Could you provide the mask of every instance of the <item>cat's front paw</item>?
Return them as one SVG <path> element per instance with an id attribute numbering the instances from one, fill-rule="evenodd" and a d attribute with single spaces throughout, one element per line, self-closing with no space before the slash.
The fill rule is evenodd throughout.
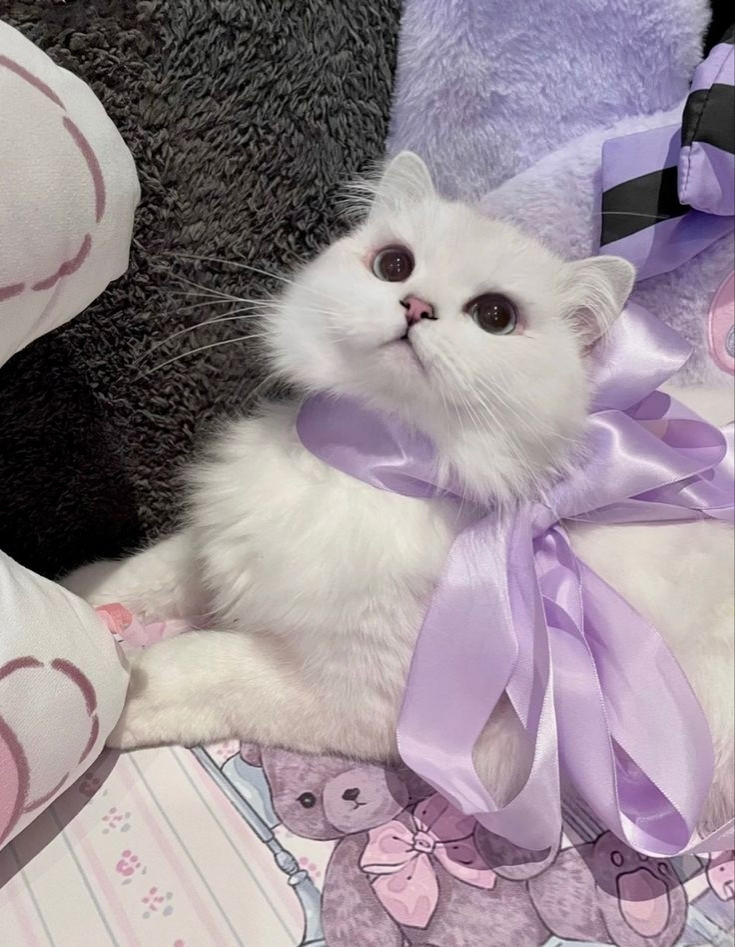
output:
<path id="1" fill-rule="evenodd" d="M 156 736 L 155 729 L 150 719 L 146 719 L 146 714 L 150 718 L 150 710 L 140 706 L 140 702 L 134 699 L 127 702 L 120 719 L 106 741 L 108 747 L 124 750 L 152 746 L 162 741 Z"/>
<path id="2" fill-rule="evenodd" d="M 128 689 L 124 707 L 120 719 L 106 741 L 107 746 L 119 749 L 132 749 L 172 742 L 171 735 L 166 733 L 166 718 L 170 716 L 157 698 L 142 665 L 146 658 L 146 652 L 141 652 L 133 658 Z"/>
<path id="3" fill-rule="evenodd" d="M 128 694 L 122 714 L 116 726 L 107 739 L 107 746 L 123 750 L 166 745 L 193 745 L 197 742 L 196 723 L 202 716 L 200 708 L 198 713 L 184 703 L 176 701 L 173 695 L 161 694 L 150 686 L 146 674 L 141 672 L 139 659 L 133 666 Z"/>

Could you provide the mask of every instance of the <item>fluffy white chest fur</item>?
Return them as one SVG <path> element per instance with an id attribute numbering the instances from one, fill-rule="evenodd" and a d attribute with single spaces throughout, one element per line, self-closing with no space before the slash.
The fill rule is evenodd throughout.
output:
<path id="1" fill-rule="evenodd" d="M 333 751 L 382 760 L 395 756 L 395 725 L 415 640 L 452 542 L 471 514 L 449 500 L 419 500 L 381 491 L 328 467 L 305 450 L 294 431 L 297 406 L 288 404 L 235 423 L 219 438 L 209 460 L 195 469 L 186 527 L 128 561 L 88 565 L 65 583 L 95 604 L 117 601 L 150 618 L 208 616 L 207 628 L 158 644 L 136 659 L 126 711 L 110 742 L 121 747 L 177 741 L 192 744 L 232 737 L 312 751 Z M 613 257 L 566 264 L 518 233 L 435 197 L 424 166 L 404 155 L 387 172 L 367 223 L 355 234 L 333 245 L 292 282 L 268 328 L 272 360 L 289 379 L 307 389 L 325 389 L 358 397 L 381 410 L 394 411 L 432 437 L 446 465 L 459 473 L 471 494 L 494 503 L 530 497 L 571 464 L 587 410 L 585 353 L 589 344 L 619 314 L 632 284 L 632 268 Z M 677 525 L 602 527 L 567 524 L 574 551 L 656 625 L 684 669 L 705 711 L 716 745 L 717 773 L 704 821 L 722 821 L 733 809 L 733 652 L 735 549 L 732 531 L 712 521 Z M 499 706 L 474 751 L 480 776 L 501 799 L 517 789 L 531 761 L 520 727 L 508 704 Z M 689 391 L 681 399 L 717 425 L 731 420 L 732 392 Z"/>

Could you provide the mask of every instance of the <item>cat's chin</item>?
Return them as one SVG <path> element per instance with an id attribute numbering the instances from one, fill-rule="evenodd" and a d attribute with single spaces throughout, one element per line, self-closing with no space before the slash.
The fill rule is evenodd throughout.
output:
<path id="1" fill-rule="evenodd" d="M 380 357 L 391 366 L 395 366 L 397 371 L 418 370 L 425 374 L 427 368 L 411 342 L 406 336 L 388 342 L 380 348 Z"/>
<path id="2" fill-rule="evenodd" d="M 407 424 L 423 427 L 422 422 L 433 393 L 433 385 L 430 368 L 425 359 L 408 339 L 397 337 L 357 353 L 352 353 L 346 363 L 346 368 L 338 384 L 331 384 L 326 387 L 335 392 L 361 401 L 374 409 L 391 414 L 398 413 Z"/>

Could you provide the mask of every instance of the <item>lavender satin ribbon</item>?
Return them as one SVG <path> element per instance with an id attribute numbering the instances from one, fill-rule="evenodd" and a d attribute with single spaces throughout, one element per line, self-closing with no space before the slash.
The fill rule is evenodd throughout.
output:
<path id="1" fill-rule="evenodd" d="M 733 426 L 725 434 L 656 389 L 686 361 L 690 350 L 679 336 L 640 307 L 630 306 L 594 355 L 595 397 L 587 434 L 588 461 L 536 503 L 527 503 L 506 519 L 486 510 L 455 539 L 422 627 L 412 661 L 398 727 L 398 744 L 402 759 L 465 813 L 474 815 L 488 829 L 527 849 L 542 850 L 557 842 L 561 826 L 560 767 L 604 825 L 638 851 L 665 858 L 690 851 L 721 850 L 732 846 L 733 821 L 703 840 L 694 833 L 714 773 L 712 741 L 704 715 L 682 671 L 656 630 L 573 553 L 561 520 L 606 523 L 657 522 L 710 517 L 733 523 Z M 438 482 L 435 450 L 429 439 L 348 399 L 319 395 L 305 400 L 297 421 L 297 432 L 306 448 L 332 466 L 375 487 L 414 497 L 461 494 L 460 486 Z M 505 806 L 498 805 L 479 780 L 471 756 L 478 736 L 505 692 L 535 747 L 532 768 L 523 788 Z"/>

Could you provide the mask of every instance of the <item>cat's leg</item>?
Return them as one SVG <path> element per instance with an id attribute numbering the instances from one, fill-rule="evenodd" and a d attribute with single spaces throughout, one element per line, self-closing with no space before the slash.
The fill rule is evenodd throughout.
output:
<path id="1" fill-rule="evenodd" d="M 207 608 L 189 535 L 187 531 L 181 531 L 126 559 L 96 562 L 77 569 L 61 581 L 62 585 L 95 606 L 118 602 L 142 618 L 188 618 L 206 614 Z"/>
<path id="2" fill-rule="evenodd" d="M 395 756 L 395 709 L 366 694 L 355 693 L 348 705 L 341 701 L 329 683 L 315 678 L 291 655 L 289 645 L 274 636 L 221 631 L 195 631 L 164 641 L 141 653 L 134 662 L 130 689 L 122 718 L 107 744 L 122 748 L 176 743 L 189 746 L 232 738 L 317 753 L 336 752 L 368 759 L 386 760 Z"/>
<path id="3" fill-rule="evenodd" d="M 396 726 L 401 691 L 394 698 L 358 688 L 352 678 L 350 687 L 342 688 L 339 681 L 311 674 L 293 654 L 288 643 L 272 635 L 221 631 L 194 631 L 160 643 L 138 655 L 133 665 L 131 684 L 122 717 L 107 743 L 119 749 L 166 744 L 198 745 L 231 738 L 315 753 L 334 753 L 380 762 L 397 759 Z M 501 704 L 485 727 L 474 754 L 479 776 L 497 799 L 506 801 L 520 789 L 532 761 L 532 750 L 518 719 L 506 701 Z"/>
<path id="4" fill-rule="evenodd" d="M 507 697 L 503 696 L 482 731 L 473 751 L 473 760 L 479 779 L 498 803 L 505 804 L 519 792 L 527 778 L 533 762 L 533 747 Z"/>

